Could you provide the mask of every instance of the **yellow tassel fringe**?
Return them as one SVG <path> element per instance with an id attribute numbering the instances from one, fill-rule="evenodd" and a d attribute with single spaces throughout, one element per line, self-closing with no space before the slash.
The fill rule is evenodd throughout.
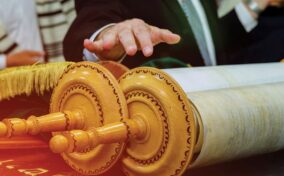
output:
<path id="1" fill-rule="evenodd" d="M 56 62 L 52 63 L 38 65 L 26 66 L 8 68 L 0 71 L 0 101 L 11 98 L 15 96 L 24 94 L 28 96 L 33 92 L 39 95 L 43 95 L 47 91 L 53 90 L 57 83 L 60 77 L 63 73 L 65 68 L 74 63 L 70 62 Z"/>

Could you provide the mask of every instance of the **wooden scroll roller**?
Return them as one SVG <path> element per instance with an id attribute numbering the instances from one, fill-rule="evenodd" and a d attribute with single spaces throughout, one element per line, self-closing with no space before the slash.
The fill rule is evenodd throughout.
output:
<path id="1" fill-rule="evenodd" d="M 39 117 L 32 116 L 27 119 L 28 120 L 17 118 L 4 119 L 0 124 L 0 136 L 3 137 L 3 136 L 8 137 L 25 135 L 27 134 L 32 135 L 36 135 L 40 133 L 56 131 L 62 131 L 76 129 L 81 129 L 84 127 L 85 119 L 83 115 L 84 114 L 79 112 L 81 111 L 66 111 L 62 113 L 61 112 L 55 113 L 53 113 Z"/>
<path id="2" fill-rule="evenodd" d="M 100 127 L 86 131 L 80 130 L 74 130 L 60 134 L 61 135 L 56 135 L 52 138 L 50 142 L 50 146 L 51 150 L 55 153 L 61 153 L 66 152 L 68 153 L 84 151 L 90 148 L 94 148 L 101 144 L 108 144 L 118 142 L 125 142 L 130 137 L 134 139 L 144 138 L 147 133 L 147 126 L 142 118 L 138 118 L 125 120 L 124 122 L 118 122 L 105 125 L 102 127 Z"/>
<path id="3" fill-rule="evenodd" d="M 29 135 L 36 135 L 40 133 L 48 132 L 63 131 L 75 129 L 83 129 L 85 125 L 85 120 L 84 113 L 79 111 L 73 110 L 75 111 L 69 111 L 59 112 L 53 113 L 39 117 L 31 116 L 27 120 L 19 118 L 14 118 L 4 119 L 0 124 L 0 137 L 4 137 L 21 136 L 28 134 Z M 108 69 L 115 77 L 117 79 L 124 73 L 129 69 L 122 65 L 115 62 L 109 61 L 102 61 L 98 63 Z M 50 64 L 49 67 L 45 67 L 48 69 L 54 65 Z M 62 63 L 62 65 L 67 67 L 67 64 Z M 56 66 L 58 69 L 58 63 Z M 72 63 L 67 63 L 70 65 Z M 36 67 L 31 67 L 34 69 Z"/>
<path id="4" fill-rule="evenodd" d="M 20 119 L 5 119 L 0 125 L 0 135 L 9 137 L 26 134 L 32 135 L 44 132 L 52 132 L 69 130 L 74 129 L 88 130 L 94 127 L 99 127 L 109 123 L 118 121 L 128 117 L 127 107 L 124 96 L 117 83 L 116 79 L 125 72 L 127 68 L 116 63 L 103 62 L 99 64 L 84 62 L 76 64 L 72 64 L 66 69 L 61 77 L 60 77 L 51 97 L 50 110 L 50 114 L 39 117 L 31 117 L 26 120 Z M 81 173 L 81 170 L 88 170 L 85 172 L 101 174 L 109 170 L 117 161 L 124 148 L 124 144 L 120 143 L 114 143 L 103 147 L 99 147 L 75 154 L 63 156 L 70 166 Z M 82 158 L 88 161 L 82 162 Z M 90 165 L 95 166 L 88 169 Z"/>
<path id="5" fill-rule="evenodd" d="M 260 153 L 282 149 L 281 134 L 282 125 L 280 106 L 283 106 L 282 86 L 279 82 L 284 81 L 284 64 L 279 63 L 236 66 L 225 66 L 205 68 L 196 68 L 160 70 L 151 68 L 138 68 L 127 72 L 119 78 L 119 84 L 109 71 L 98 64 L 84 62 L 70 66 L 60 80 L 52 95 L 50 109 L 51 113 L 62 112 L 77 112 L 85 118 L 82 129 L 53 133 L 54 137 L 50 141 L 51 149 L 55 152 L 60 153 L 67 164 L 80 173 L 87 175 L 116 174 L 111 170 L 116 163 L 121 164 L 125 175 L 180 175 L 189 167 L 196 167 Z M 272 143 L 263 144 L 269 139 Z M 270 89 L 276 90 L 275 95 Z M 259 134 L 259 138 L 254 135 Z"/>
<path id="6" fill-rule="evenodd" d="M 193 86 L 195 91 L 188 89 L 191 87 L 189 82 L 188 87 L 181 86 L 169 76 L 174 77 L 180 73 L 181 69 L 174 70 L 165 70 L 169 75 L 160 70 L 148 68 L 139 68 L 129 71 L 120 78 L 119 84 L 125 95 L 130 119 L 124 119 L 100 127 L 87 130 L 76 130 L 62 133 L 54 136 L 50 142 L 51 149 L 55 152 L 60 153 L 64 156 L 86 151 L 116 142 L 127 142 L 124 155 L 121 156 L 122 168 L 126 175 L 181 175 L 188 167 L 197 167 L 256 154 L 279 150 L 284 147 L 282 140 L 282 129 L 284 125 L 283 113 L 280 109 L 284 104 L 283 84 L 279 83 L 283 80 L 283 63 L 265 64 L 230 67 L 224 66 L 211 68 L 201 73 L 214 84 L 214 79 L 219 82 L 206 88 L 206 84 L 199 79 Z M 195 72 L 189 69 L 181 74 L 179 81 L 186 77 Z M 197 91 L 199 87 L 211 91 Z M 87 174 L 87 171 L 82 169 L 81 173 Z M 224 89 L 213 90 L 217 87 Z M 271 84 L 262 85 L 263 82 Z M 245 86 L 247 84 L 252 86 Z"/>

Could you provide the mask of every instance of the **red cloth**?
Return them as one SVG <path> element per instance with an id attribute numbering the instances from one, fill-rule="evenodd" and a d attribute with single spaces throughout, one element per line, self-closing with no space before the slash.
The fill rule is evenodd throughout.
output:
<path id="1" fill-rule="evenodd" d="M 0 138 L 0 176 L 83 176 L 76 172 L 69 167 L 63 160 L 59 154 L 52 153 L 48 147 L 47 141 L 42 138 L 44 136 L 39 137 L 31 136 L 23 136 L 19 137 L 5 138 Z M 104 176 L 125 176 L 121 171 L 120 164 L 116 164 L 108 173 L 104 174 Z"/>
<path id="2" fill-rule="evenodd" d="M 67 165 L 65 163 L 59 154 L 52 153 L 48 147 L 48 143 L 44 139 L 40 137 L 28 136 L 19 136 L 21 137 L 4 138 L 0 138 L 0 176 L 79 176 L 79 174 L 74 171 Z"/>
<path id="3" fill-rule="evenodd" d="M 61 176 L 81 176 L 71 169 L 63 160 L 60 155 L 52 153 L 48 148 L 34 148 L 32 149 L 16 149 L 0 150 L 0 175 L 3 176 Z"/>

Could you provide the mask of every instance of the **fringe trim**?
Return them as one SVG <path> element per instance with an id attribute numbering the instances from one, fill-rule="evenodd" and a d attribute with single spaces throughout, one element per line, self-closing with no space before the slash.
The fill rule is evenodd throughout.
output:
<path id="1" fill-rule="evenodd" d="M 70 62 L 53 62 L 55 63 L 42 64 L 40 65 L 24 66 L 8 68 L 0 71 L 0 101 L 12 98 L 18 95 L 24 94 L 28 96 L 34 92 L 39 95 L 43 95 L 47 91 L 51 91 L 56 86 L 59 79 L 63 73 L 66 67 L 74 63 Z"/>

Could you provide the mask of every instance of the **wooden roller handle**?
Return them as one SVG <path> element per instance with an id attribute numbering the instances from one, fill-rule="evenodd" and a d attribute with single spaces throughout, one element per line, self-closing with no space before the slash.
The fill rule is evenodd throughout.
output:
<path id="1" fill-rule="evenodd" d="M 74 130 L 57 135 L 51 138 L 49 145 L 51 150 L 55 153 L 61 153 L 65 152 L 67 153 L 78 152 L 90 149 L 95 147 L 101 144 L 106 144 L 120 142 L 125 142 L 129 137 L 142 138 L 146 135 L 147 128 L 143 120 L 137 118 L 132 120 L 127 120 L 123 122 L 118 122 L 105 125 L 105 126 L 85 131 L 81 130 Z"/>
<path id="2" fill-rule="evenodd" d="M 66 111 L 62 113 L 61 112 L 48 114 L 49 115 L 39 116 L 41 117 L 30 116 L 27 120 L 18 118 L 13 118 L 5 119 L 1 122 L 0 123 L 0 137 L 8 137 L 24 135 L 28 134 L 31 135 L 36 135 L 42 132 L 47 132 L 62 131 L 76 129 L 82 129 L 84 125 L 84 119 L 83 114 L 79 111 Z"/>

